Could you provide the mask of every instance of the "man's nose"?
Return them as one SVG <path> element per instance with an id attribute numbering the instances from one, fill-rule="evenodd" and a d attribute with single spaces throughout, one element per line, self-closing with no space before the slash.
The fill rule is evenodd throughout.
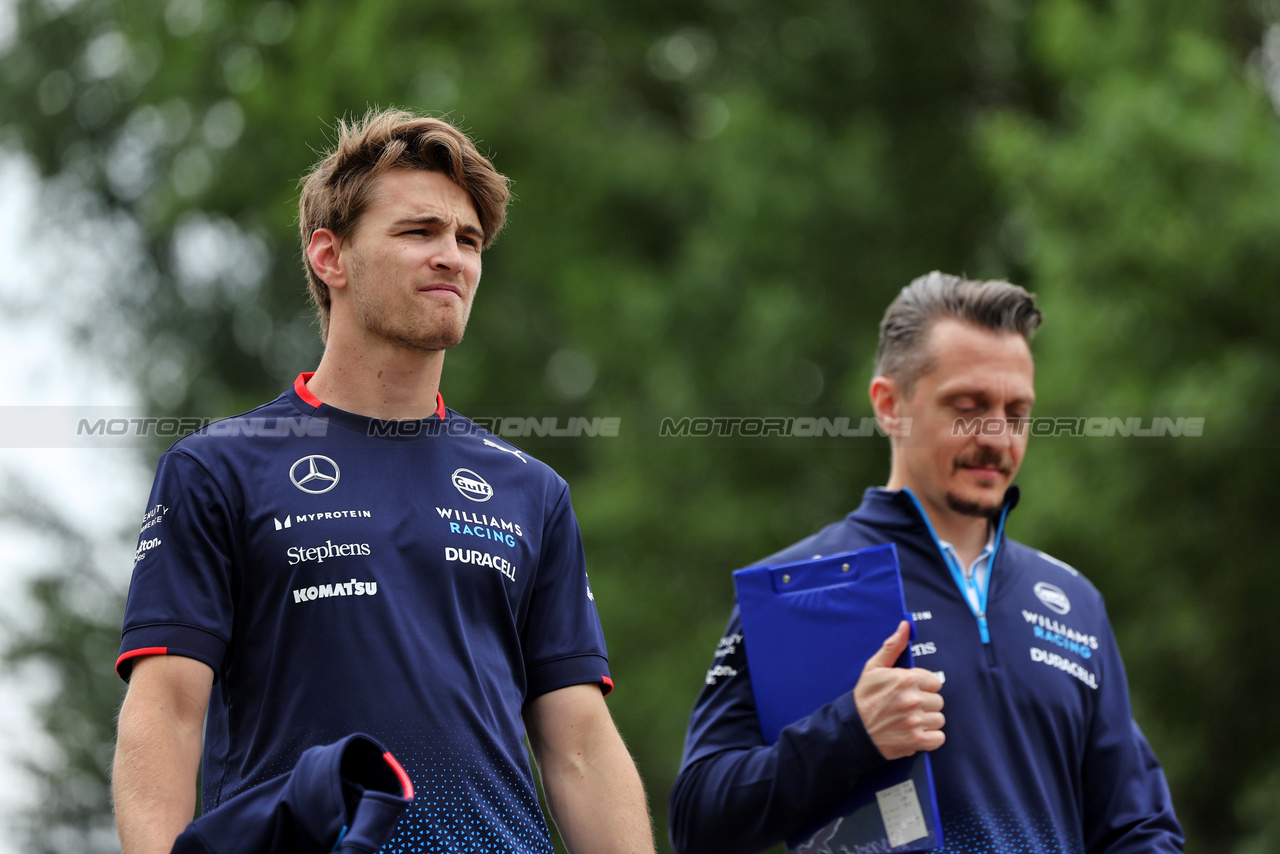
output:
<path id="1" fill-rule="evenodd" d="M 1004 450 L 1011 446 L 1014 436 L 1014 432 L 1017 428 L 1016 419 L 1009 419 L 997 417 L 992 417 L 984 420 L 976 435 L 979 444 L 988 447 Z"/>
<path id="2" fill-rule="evenodd" d="M 441 237 L 436 248 L 431 261 L 433 269 L 444 271 L 460 271 L 463 266 L 463 257 L 462 252 L 456 241 L 451 236 Z"/>

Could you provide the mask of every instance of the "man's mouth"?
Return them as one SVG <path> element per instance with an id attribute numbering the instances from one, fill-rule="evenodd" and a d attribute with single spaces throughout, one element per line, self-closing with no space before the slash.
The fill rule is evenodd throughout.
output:
<path id="1" fill-rule="evenodd" d="M 462 297 L 462 289 L 456 285 L 445 283 L 433 283 L 419 287 L 418 292 L 422 293 L 451 294 L 460 298 Z"/>
<path id="2" fill-rule="evenodd" d="M 1007 476 L 1011 470 L 1011 466 L 1007 464 L 1003 458 L 984 455 L 975 459 L 963 460 L 957 460 L 954 468 L 970 471 L 978 475 L 994 478 L 1001 476 Z"/>

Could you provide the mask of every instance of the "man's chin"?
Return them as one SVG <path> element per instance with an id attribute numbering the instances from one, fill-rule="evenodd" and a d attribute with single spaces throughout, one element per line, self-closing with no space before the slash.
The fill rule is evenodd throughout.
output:
<path id="1" fill-rule="evenodd" d="M 417 352 L 437 351 L 450 349 L 462 341 L 467 324 L 469 312 L 456 310 L 440 311 L 427 315 L 393 317 L 385 311 L 364 310 L 358 314 L 358 318 L 366 333 L 372 337 L 380 339 L 400 349 Z"/>
<path id="2" fill-rule="evenodd" d="M 953 492 L 947 492 L 946 499 L 948 506 L 952 511 L 969 516 L 987 518 L 997 518 L 1003 508 L 1003 489 L 998 496 L 993 495 L 983 496 L 962 496 Z"/>
<path id="3" fill-rule="evenodd" d="M 465 328 L 460 326 L 409 331 L 398 333 L 391 333 L 383 332 L 382 337 L 403 349 L 422 352 L 446 350 L 458 345 L 462 341 Z"/>

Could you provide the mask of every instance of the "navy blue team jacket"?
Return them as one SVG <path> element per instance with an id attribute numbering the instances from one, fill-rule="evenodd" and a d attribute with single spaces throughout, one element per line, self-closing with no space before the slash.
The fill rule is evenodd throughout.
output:
<path id="1" fill-rule="evenodd" d="M 918 633 L 912 645 L 915 664 L 943 675 L 947 741 L 931 755 L 947 854 L 1002 852 L 1037 854 L 1181 852 L 1184 840 L 1161 768 L 1131 715 L 1125 672 L 1100 594 L 1079 571 L 1004 536 L 1004 518 L 1018 501 L 1017 487 L 1009 489 L 997 536 L 984 621 L 980 621 L 955 582 L 927 519 L 909 491 L 867 490 L 861 507 L 844 519 L 759 563 L 776 564 L 890 543 L 897 545 L 906 601 Z M 673 847 L 682 854 L 747 854 L 774 846 L 803 827 L 826 818 L 830 805 L 859 776 L 884 761 L 864 729 L 850 691 L 782 731 L 776 744 L 764 745 L 758 725 L 738 612 L 735 607 L 691 715 L 682 767 L 670 797 L 670 831 Z"/>
<path id="2" fill-rule="evenodd" d="M 335 743 L 306 749 L 292 771 L 245 791 L 190 824 L 177 839 L 172 854 L 366 854 L 378 850 L 391 836 L 399 817 L 414 796 L 411 782 L 397 761 L 379 743 L 362 734 L 353 734 Z"/>

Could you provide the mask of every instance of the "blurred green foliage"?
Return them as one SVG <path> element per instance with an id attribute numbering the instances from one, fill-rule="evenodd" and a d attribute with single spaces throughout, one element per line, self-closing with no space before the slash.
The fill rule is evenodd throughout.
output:
<path id="1" fill-rule="evenodd" d="M 1012 534 L 1083 569 L 1107 595 L 1129 668 L 1137 716 L 1165 764 L 1193 852 L 1280 850 L 1280 736 L 1268 720 L 1280 693 L 1272 509 L 1280 505 L 1274 414 L 1280 414 L 1280 300 L 1280 127 L 1267 87 L 1280 94 L 1280 5 L 1268 0 L 973 0 L 951 3 L 850 0 L 638 0 L 625 4 L 483 0 L 451 5 L 373 0 L 17 0 L 18 34 L 0 56 L 0 137 L 89 195 L 67 217 L 125 215 L 142 227 L 146 259 L 84 318 L 90 345 L 134 377 L 156 412 L 222 416 L 267 400 L 320 357 L 295 236 L 296 181 L 328 142 L 334 117 L 393 103 L 450 117 L 472 132 L 515 183 L 509 227 L 491 251 L 467 340 L 449 355 L 442 392 L 464 414 L 619 416 L 619 439 L 514 439 L 555 466 L 572 484 L 618 687 L 611 706 L 647 781 L 661 848 L 686 717 L 731 604 L 730 572 L 852 510 L 865 486 L 883 482 L 889 463 L 882 439 L 660 439 L 661 418 L 728 415 L 862 417 L 878 319 L 897 289 L 929 269 L 1013 279 L 1039 294 L 1048 319 L 1037 343 L 1040 415 L 1206 418 L 1202 439 L 1036 439 L 1021 479 L 1026 492 Z M 121 590 L 70 609 L 62 599 L 71 564 L 37 586 L 42 629 L 10 650 L 10 660 L 48 660 L 64 677 L 53 731 L 81 789 L 48 768 L 49 802 L 88 802 L 80 812 L 50 806 L 33 818 L 32 850 L 107 850 L 106 751 L 84 744 L 107 736 Z M 83 668 L 90 642 L 102 665 Z"/>

